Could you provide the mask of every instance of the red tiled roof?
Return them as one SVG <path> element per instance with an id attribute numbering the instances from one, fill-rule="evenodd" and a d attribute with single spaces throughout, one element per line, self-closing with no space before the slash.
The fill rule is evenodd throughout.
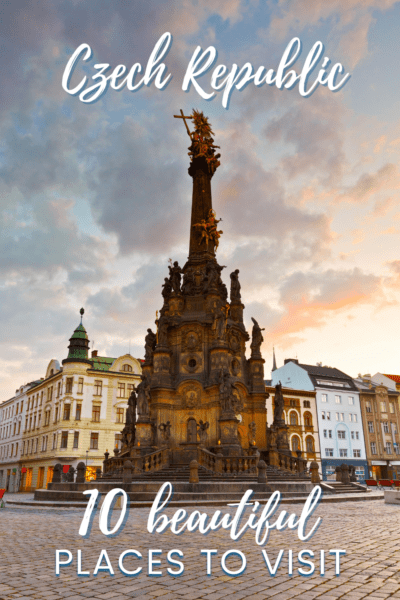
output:
<path id="1" fill-rule="evenodd" d="M 400 383 L 400 375 L 382 374 L 385 376 L 389 378 L 397 383 Z"/>

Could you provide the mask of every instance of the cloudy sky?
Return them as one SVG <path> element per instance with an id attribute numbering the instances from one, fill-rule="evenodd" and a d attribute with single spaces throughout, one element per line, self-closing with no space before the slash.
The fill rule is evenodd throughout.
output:
<path id="1" fill-rule="evenodd" d="M 279 366 L 285 357 L 298 357 L 301 362 L 332 365 L 352 375 L 376 371 L 400 373 L 398 342 L 400 335 L 400 215 L 399 196 L 400 106 L 399 47 L 400 2 L 393 0 L 164 0 L 151 1 L 101 0 L 2 0 L 0 115 L 1 278 L 0 303 L 1 400 L 10 397 L 21 384 L 43 376 L 50 358 L 65 359 L 70 335 L 79 322 L 79 308 L 85 307 L 84 323 L 94 346 L 102 354 L 116 357 L 130 350 L 136 357 L 143 357 L 143 337 L 161 305 L 161 286 L 170 257 L 185 263 L 188 247 L 191 193 L 187 154 L 188 138 L 182 123 L 172 117 L 182 108 L 188 115 L 194 106 L 209 115 L 223 161 L 213 180 L 213 203 L 224 229 L 218 260 L 228 266 L 224 275 L 239 267 L 247 327 L 253 315 L 265 329 L 264 354 L 268 378 L 274 345 Z M 352 78 L 336 94 L 321 86 L 308 98 L 301 97 L 296 86 L 288 91 L 265 85 L 233 92 L 228 110 L 222 107 L 222 91 L 207 102 L 195 90 L 181 91 L 184 73 L 196 47 L 214 46 L 218 52 L 217 64 L 275 68 L 292 37 L 302 40 L 302 53 L 294 67 L 299 72 L 310 49 L 319 39 L 332 63 L 341 62 Z M 61 83 L 66 63 L 80 43 L 90 44 L 94 59 L 77 64 L 71 83 L 76 86 L 85 74 L 91 79 L 95 63 L 144 67 L 160 35 L 171 32 L 174 40 L 165 61 L 172 79 L 162 92 L 153 85 L 135 91 L 110 89 L 95 103 L 84 103 L 63 90 Z M 210 93 L 211 70 L 198 81 Z"/>

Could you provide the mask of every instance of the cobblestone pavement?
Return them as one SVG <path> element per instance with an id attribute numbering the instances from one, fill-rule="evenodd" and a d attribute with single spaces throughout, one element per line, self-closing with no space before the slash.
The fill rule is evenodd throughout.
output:
<path id="1" fill-rule="evenodd" d="M 8 507 L 0 512 L 0 600 L 19 598 L 51 600 L 56 599 L 109 599 L 124 600 L 129 598 L 170 600 L 179 598 L 217 600 L 226 597 L 230 600 L 274 598 L 280 600 L 293 598 L 333 600 L 345 598 L 350 600 L 400 598 L 400 507 L 375 501 L 320 504 L 307 526 L 312 527 L 316 516 L 322 517 L 322 522 L 312 539 L 304 542 L 299 540 L 296 531 L 273 531 L 265 548 L 273 566 L 280 549 L 284 550 L 284 556 L 275 576 L 270 576 L 261 552 L 262 548 L 256 545 L 253 532 L 245 533 L 237 542 L 231 541 L 228 531 L 222 530 L 203 536 L 196 532 L 176 536 L 169 531 L 162 534 L 147 533 L 148 508 L 131 509 L 124 527 L 116 537 L 106 537 L 99 531 L 97 515 L 94 520 L 90 536 L 85 539 L 77 535 L 83 514 L 82 509 L 45 509 Z M 247 558 L 247 568 L 241 576 L 231 577 L 221 569 L 221 556 L 229 549 L 240 549 Z M 299 576 L 297 554 L 302 548 L 315 551 L 315 573 L 309 577 Z M 142 560 L 127 557 L 123 566 L 132 570 L 141 565 L 144 570 L 136 577 L 123 576 L 118 567 L 118 557 L 123 551 L 132 548 L 142 553 Z M 169 549 L 180 549 L 184 555 L 185 572 L 179 577 L 171 577 L 166 568 L 178 569 L 176 565 L 168 564 L 166 558 Z M 162 550 L 161 565 L 153 568 L 162 570 L 162 576 L 151 577 L 147 574 L 148 548 Z M 55 574 L 55 549 L 69 549 L 73 554 L 73 564 L 62 568 L 59 578 Z M 96 577 L 93 573 L 102 548 L 107 551 L 116 576 L 100 571 Z M 341 557 L 341 574 L 335 577 L 334 558 L 328 555 L 330 549 L 345 549 L 347 554 Z M 206 576 L 206 557 L 199 554 L 203 548 L 219 550 L 212 560 L 212 576 Z M 90 576 L 77 577 L 77 548 L 82 550 L 82 569 L 90 571 Z M 320 576 L 320 549 L 326 550 L 326 575 Z M 284 509 L 299 515 L 303 505 L 282 505 L 276 513 Z M 288 576 L 288 548 L 293 550 L 293 577 Z M 236 569 L 240 564 L 235 557 L 227 559 L 227 568 Z M 121 513 L 117 510 L 111 519 L 111 528 Z M 221 508 L 222 512 L 234 513 L 235 508 Z M 175 513 L 174 508 L 164 510 L 169 517 Z M 204 508 L 211 516 L 216 509 Z"/>

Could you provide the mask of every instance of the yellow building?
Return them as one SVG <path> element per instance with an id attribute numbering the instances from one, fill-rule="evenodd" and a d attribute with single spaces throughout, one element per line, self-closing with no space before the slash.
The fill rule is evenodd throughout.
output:
<path id="1" fill-rule="evenodd" d="M 20 491 L 28 491 L 46 486 L 52 477 L 53 468 L 56 463 L 61 463 L 65 473 L 71 465 L 75 468 L 80 461 L 87 463 L 87 478 L 93 478 L 97 467 L 102 467 L 105 452 L 120 447 L 121 432 L 124 425 L 128 398 L 134 385 L 139 385 L 141 372 L 141 362 L 128 354 L 117 358 L 101 357 L 94 350 L 89 358 L 89 340 L 85 329 L 81 322 L 74 332 L 70 340 L 68 357 L 62 361 L 62 368 L 57 360 L 50 360 L 45 377 L 28 390 L 24 420 L 20 461 L 21 471 Z"/>

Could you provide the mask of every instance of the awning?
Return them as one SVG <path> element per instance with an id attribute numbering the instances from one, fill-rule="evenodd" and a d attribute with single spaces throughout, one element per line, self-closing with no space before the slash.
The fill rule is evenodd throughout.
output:
<path id="1" fill-rule="evenodd" d="M 391 461 L 390 464 L 394 466 L 398 466 L 400 465 L 400 461 Z"/>
<path id="2" fill-rule="evenodd" d="M 70 466 L 71 465 L 63 465 L 63 473 L 68 473 Z"/>
<path id="3" fill-rule="evenodd" d="M 387 466 L 387 462 L 385 461 L 371 461 L 371 465 L 376 466 Z"/>

